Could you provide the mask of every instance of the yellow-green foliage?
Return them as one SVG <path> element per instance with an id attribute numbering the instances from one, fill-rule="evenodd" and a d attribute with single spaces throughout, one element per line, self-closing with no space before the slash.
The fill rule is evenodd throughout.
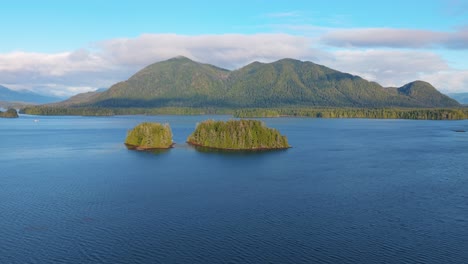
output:
<path id="1" fill-rule="evenodd" d="M 290 147 L 286 137 L 281 135 L 278 130 L 266 127 L 262 122 L 254 120 L 231 120 L 226 122 L 220 121 L 208 120 L 198 124 L 195 131 L 188 137 L 187 141 L 192 144 L 207 147 L 223 149 L 250 150 L 248 149 L 281 149 Z"/>
<path id="2" fill-rule="evenodd" d="M 456 108 L 444 109 L 438 108 L 422 109 L 378 108 L 281 108 L 269 109 L 255 108 L 253 109 L 242 109 L 234 112 L 234 117 L 243 118 L 271 117 L 286 116 L 299 116 L 317 118 L 363 118 L 386 119 L 412 119 L 435 120 L 457 120 L 468 119 L 468 108 Z"/>
<path id="3" fill-rule="evenodd" d="M 9 109 L 5 112 L 0 111 L 0 117 L 7 118 L 18 118 L 18 114 L 16 110 L 14 109 Z"/>
<path id="4" fill-rule="evenodd" d="M 135 147 L 143 149 L 148 149 L 167 148 L 171 147 L 172 143 L 172 133 L 169 124 L 165 124 L 144 122 L 138 125 L 132 130 L 128 132 L 125 144 Z"/>

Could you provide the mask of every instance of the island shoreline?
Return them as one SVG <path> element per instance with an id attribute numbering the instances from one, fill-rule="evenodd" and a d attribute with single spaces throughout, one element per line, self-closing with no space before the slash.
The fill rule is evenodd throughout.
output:
<path id="1" fill-rule="evenodd" d="M 123 144 L 130 150 L 144 151 L 161 150 L 167 150 L 173 148 L 174 148 L 175 143 L 171 144 L 169 147 L 163 148 L 156 148 L 140 146 L 133 145 L 125 143 Z"/>
<path id="2" fill-rule="evenodd" d="M 194 143 L 189 141 L 186 141 L 187 144 L 194 147 L 206 148 L 209 149 L 216 150 L 235 151 L 250 151 L 254 152 L 255 151 L 263 151 L 282 150 L 286 150 L 292 148 L 292 146 L 279 148 L 223 148 L 206 146 L 201 144 Z"/>

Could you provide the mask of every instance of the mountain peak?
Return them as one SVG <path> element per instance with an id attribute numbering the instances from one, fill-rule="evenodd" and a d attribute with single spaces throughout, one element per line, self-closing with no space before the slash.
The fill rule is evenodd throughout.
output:
<path id="1" fill-rule="evenodd" d="M 414 81 L 406 84 L 398 89 L 400 93 L 402 93 L 406 95 L 411 95 L 415 93 L 422 92 L 439 92 L 429 83 L 424 81 L 418 80 Z"/>
<path id="2" fill-rule="evenodd" d="M 433 87 L 432 84 L 429 83 L 425 81 L 420 80 L 416 80 L 414 81 L 413 81 L 405 85 L 406 87 L 406 85 L 412 87 L 416 86 L 417 88 L 418 86 L 425 87 Z"/>
<path id="3" fill-rule="evenodd" d="M 461 105 L 457 101 L 441 93 L 433 86 L 429 83 L 421 80 L 416 80 L 405 85 L 397 89 L 400 94 L 407 96 L 422 102 L 428 102 L 434 107 L 456 107 Z"/>
<path id="4" fill-rule="evenodd" d="M 197 62 L 183 56 L 180 56 L 152 64 L 141 70 L 127 80 L 113 85 L 109 90 L 88 98 L 89 100 L 80 104 L 87 106 L 114 107 L 216 107 L 233 108 L 299 106 L 342 107 L 455 107 L 460 106 L 457 102 L 441 94 L 429 83 L 421 81 L 412 82 L 400 88 L 386 89 L 374 82 L 370 82 L 357 76 L 337 71 L 322 65 L 311 62 L 288 58 L 269 63 L 253 62 L 237 70 L 231 71 L 208 64 Z"/>
<path id="5" fill-rule="evenodd" d="M 4 86 L 0 85 L 0 101 L 16 102 L 39 103 L 46 103 L 55 102 L 60 100 L 60 98 L 56 97 L 48 96 L 39 94 L 31 91 L 25 90 L 20 90 L 18 91 L 10 89 Z"/>
<path id="6" fill-rule="evenodd" d="M 285 58 L 278 60 L 275 62 L 280 63 L 286 62 L 297 63 L 302 63 L 303 61 L 297 59 L 289 58 Z"/>
<path id="7" fill-rule="evenodd" d="M 167 60 L 168 61 L 186 61 L 195 62 L 189 58 L 182 55 L 177 55 L 179 56 L 176 56 Z"/>

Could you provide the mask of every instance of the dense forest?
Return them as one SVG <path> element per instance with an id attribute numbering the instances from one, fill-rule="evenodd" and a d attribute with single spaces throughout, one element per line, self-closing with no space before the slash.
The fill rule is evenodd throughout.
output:
<path id="1" fill-rule="evenodd" d="M 68 108 L 62 107 L 52 107 L 43 106 L 39 107 L 29 107 L 22 109 L 21 113 L 36 115 L 68 115 L 91 116 L 133 115 L 192 115 L 215 114 L 221 114 L 232 115 L 237 118 L 271 117 L 290 116 L 296 116 L 318 118 L 363 118 L 386 119 L 416 119 L 439 120 L 453 120 L 468 119 L 468 108 L 430 108 L 426 109 L 422 108 L 304 108 L 256 108 L 240 109 L 214 108 L 165 107 L 161 108 L 78 108 L 72 107 Z"/>
<path id="2" fill-rule="evenodd" d="M 14 109 L 8 109 L 8 110 L 4 112 L 0 111 L 0 118 L 17 118 L 19 117 L 17 111 Z"/>
<path id="3" fill-rule="evenodd" d="M 254 120 L 240 120 L 220 121 L 208 120 L 198 124 L 194 132 L 188 137 L 187 142 L 193 145 L 219 149 L 240 150 L 251 150 L 274 149 L 284 149 L 290 147 L 286 137 L 281 135 L 279 131 L 275 129 L 266 127 L 262 122 Z"/>
<path id="4" fill-rule="evenodd" d="M 271 117 L 278 117 L 283 116 L 296 117 L 329 118 L 361 118 L 384 119 L 412 119 L 435 120 L 455 120 L 468 119 L 468 108 L 440 109 L 410 109 L 388 108 L 287 108 L 267 109 L 258 108 L 254 109 L 248 109 L 236 110 L 233 115 L 238 118 Z"/>
<path id="5" fill-rule="evenodd" d="M 124 115 L 192 115 L 215 114 L 232 114 L 234 110 L 222 108 L 214 108 L 210 107 L 202 108 L 180 107 L 143 108 L 113 108 L 91 107 L 62 107 L 40 106 L 34 107 L 26 107 L 21 110 L 21 113 L 35 115 L 67 115 L 90 116 L 101 116 Z"/>
<path id="6" fill-rule="evenodd" d="M 159 149 L 164 149 L 169 148 L 173 145 L 172 138 L 172 134 L 170 126 L 166 124 L 144 122 L 136 126 L 135 128 L 128 132 L 125 143 L 128 147 L 140 150 Z"/>

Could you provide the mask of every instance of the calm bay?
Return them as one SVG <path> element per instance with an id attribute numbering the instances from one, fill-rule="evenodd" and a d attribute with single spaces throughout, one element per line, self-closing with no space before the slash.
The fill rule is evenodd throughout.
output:
<path id="1" fill-rule="evenodd" d="M 468 133 L 457 133 L 456 130 L 468 130 L 468 120 L 450 121 L 286 118 L 260 119 L 270 126 L 287 136 L 293 148 L 282 151 L 260 152 L 202 152 L 184 143 L 198 122 L 208 119 L 227 120 L 230 116 L 125 116 L 103 117 L 55 117 L 22 115 L 19 119 L 0 119 L 0 263 L 417 263 L 467 263 L 468 256 Z M 171 123 L 176 148 L 157 153 L 128 151 L 123 143 L 128 130 L 143 121 Z"/>

